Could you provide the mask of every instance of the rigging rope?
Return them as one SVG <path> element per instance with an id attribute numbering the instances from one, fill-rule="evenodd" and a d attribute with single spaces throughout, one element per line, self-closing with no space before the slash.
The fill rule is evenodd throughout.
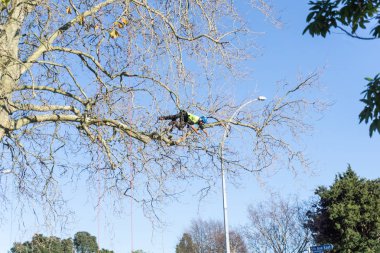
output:
<path id="1" fill-rule="evenodd" d="M 97 137 L 98 145 L 97 152 L 96 171 L 98 184 L 97 187 L 98 196 L 97 203 L 97 215 L 96 213 L 97 219 L 97 235 L 98 253 L 100 252 L 100 248 L 101 230 L 100 228 L 101 224 L 100 220 L 101 208 L 102 201 L 101 198 L 101 178 L 102 180 L 101 174 L 101 170 L 100 165 L 101 159 L 102 139 L 100 125 L 98 122 L 97 127 Z M 102 94 L 102 85 L 100 82 L 98 89 L 98 94 Z"/>
<path id="2" fill-rule="evenodd" d="M 130 188 L 131 192 L 130 203 L 130 230 L 131 252 L 133 252 L 134 248 L 133 241 L 134 243 L 133 216 L 133 200 L 134 180 L 134 171 L 135 173 L 134 167 L 134 163 L 129 159 L 128 158 L 130 165 Z M 130 92 L 131 96 L 129 103 L 128 101 L 128 118 L 129 122 L 133 123 L 133 101 L 134 97 L 132 91 L 131 93 Z M 129 156 L 132 152 L 132 137 L 129 137 L 130 141 L 127 145 Z"/>
<path id="3" fill-rule="evenodd" d="M 131 253 L 133 253 L 134 247 L 134 239 L 133 218 L 133 202 L 134 180 L 134 176 L 135 170 L 134 163 L 129 159 L 128 158 L 130 165 L 130 188 L 131 192 L 130 203 L 130 235 L 131 249 Z M 128 110 L 127 119 L 130 123 L 132 126 L 133 120 L 133 112 L 134 94 L 132 89 L 129 94 L 130 94 L 130 99 L 128 102 Z M 133 63 L 132 61 L 131 63 L 132 55 L 132 49 L 131 47 L 132 43 L 129 43 L 129 45 L 127 49 L 128 61 L 128 65 Z M 130 140 L 128 145 L 127 143 L 127 147 L 129 155 L 133 154 L 132 153 L 132 142 L 133 140 L 131 136 L 129 138 Z"/>
<path id="4" fill-rule="evenodd" d="M 100 158 L 101 140 L 100 130 L 99 127 L 100 127 L 98 124 L 98 141 L 99 143 L 97 153 L 98 151 L 97 158 L 97 166 L 96 170 L 97 176 L 98 185 L 98 189 L 97 210 L 97 239 L 98 249 L 98 253 L 100 252 L 100 220 L 101 202 L 101 185 L 100 164 Z"/>

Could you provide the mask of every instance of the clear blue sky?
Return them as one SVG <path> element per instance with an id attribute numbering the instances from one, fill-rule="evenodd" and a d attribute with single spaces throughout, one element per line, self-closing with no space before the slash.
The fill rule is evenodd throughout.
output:
<path id="1" fill-rule="evenodd" d="M 284 25 L 282 29 L 273 28 L 261 15 L 253 15 L 251 9 L 244 14 L 248 17 L 253 30 L 265 33 L 257 37 L 257 43 L 261 48 L 255 60 L 249 62 L 248 67 L 252 69 L 251 80 L 240 82 L 242 94 L 257 89 L 262 96 L 273 97 L 276 81 L 286 79 L 292 82 L 299 73 L 307 73 L 319 68 L 324 68 L 320 83 L 326 88 L 320 96 L 334 103 L 317 122 L 312 123 L 315 128 L 313 134 L 305 138 L 303 142 L 306 147 L 306 152 L 311 160 L 314 173 L 304 172 L 295 175 L 286 170 L 281 170 L 276 174 L 259 183 L 253 176 L 244 178 L 236 184 L 228 183 L 229 218 L 231 226 L 236 227 L 245 223 L 248 205 L 257 203 L 269 197 L 271 192 L 283 195 L 297 195 L 304 199 L 310 198 L 318 185 L 331 185 L 336 174 L 344 171 L 349 163 L 361 177 L 372 179 L 380 176 L 378 164 L 380 149 L 380 137 L 377 133 L 370 139 L 368 133 L 368 126 L 358 124 L 358 114 L 362 108 L 360 92 L 364 89 L 365 82 L 363 78 L 367 76 L 374 76 L 380 69 L 378 62 L 380 54 L 379 41 L 362 41 L 349 38 L 341 34 L 333 34 L 327 38 L 312 38 L 308 35 L 302 36 L 307 12 L 307 1 L 277 1 L 273 3 Z M 220 186 L 199 203 L 194 194 L 198 189 L 196 184 L 180 198 L 178 203 L 170 203 L 164 206 L 160 212 L 164 227 L 153 229 L 150 221 L 143 217 L 141 211 L 134 203 L 133 216 L 133 249 L 142 249 L 149 253 L 168 252 L 175 252 L 175 246 L 184 231 L 190 224 L 191 220 L 197 218 L 222 220 L 222 200 Z M 109 249 L 113 249 L 116 253 L 131 252 L 130 215 L 117 219 L 104 205 L 99 220 L 83 189 L 73 196 L 71 203 L 82 208 L 75 208 L 77 221 L 70 225 L 71 231 L 55 235 L 63 237 L 73 236 L 75 232 L 82 230 L 87 231 L 100 238 L 100 246 Z M 18 218 L 8 212 L 8 220 L 3 221 L 0 236 L 0 253 L 4 253 L 10 248 L 13 241 L 31 240 L 31 231 L 24 232 L 17 225 Z M 129 200 L 124 204 L 129 211 Z M 44 231 L 40 231 L 35 227 L 38 232 L 48 234 Z M 105 214 L 108 220 L 106 224 Z M 100 228 L 98 234 L 98 223 Z"/>

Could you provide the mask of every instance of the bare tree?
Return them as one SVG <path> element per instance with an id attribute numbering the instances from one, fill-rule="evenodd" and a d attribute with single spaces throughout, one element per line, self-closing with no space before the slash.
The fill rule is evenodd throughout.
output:
<path id="1" fill-rule="evenodd" d="M 186 252 L 180 246 L 184 244 L 180 243 L 185 239 L 191 243 L 192 252 L 201 253 L 221 253 L 225 252 L 225 242 L 223 224 L 217 221 L 206 221 L 200 219 L 192 221 L 191 226 L 188 232 L 184 233 L 182 238 L 179 244 L 177 245 L 178 253 Z M 231 252 L 236 253 L 248 253 L 247 248 L 242 235 L 238 232 L 233 229 L 230 233 Z"/>
<path id="2" fill-rule="evenodd" d="M 306 209 L 296 200 L 286 200 L 276 197 L 275 197 L 270 200 L 255 207 L 251 206 L 248 209 L 249 224 L 245 228 L 246 237 L 249 245 L 253 252 L 268 253 L 301 253 L 306 251 L 312 239 L 311 235 L 311 231 L 304 227 L 306 219 Z"/>
<path id="3" fill-rule="evenodd" d="M 116 203 L 126 195 L 137 201 L 148 211 L 154 211 L 157 204 L 183 190 L 189 180 L 201 180 L 205 185 L 201 195 L 214 184 L 218 174 L 218 143 L 226 121 L 239 104 L 231 94 L 227 94 L 217 83 L 225 77 L 217 74 L 228 71 L 228 75 L 239 75 L 235 67 L 239 61 L 249 58 L 247 49 L 252 40 L 250 31 L 238 14 L 232 1 L 226 0 L 205 1 L 191 0 L 148 1 L 144 0 L 14 0 L 2 1 L 0 15 L 0 154 L 0 181 L 9 183 L 14 188 L 0 187 L 0 197 L 6 199 L 12 190 L 21 203 L 38 203 L 50 218 L 59 218 L 59 211 L 65 205 L 61 185 L 87 179 L 91 186 L 101 181 L 104 186 L 102 197 L 108 196 Z M 239 131 L 232 130 L 230 136 L 238 138 L 241 133 L 249 145 L 244 157 L 231 146 L 227 147 L 223 157 L 226 169 L 235 173 L 260 171 L 283 159 L 289 167 L 298 163 L 307 166 L 307 161 L 294 141 L 293 135 L 298 135 L 309 126 L 304 116 L 319 106 L 313 98 L 306 96 L 318 78 L 318 73 L 312 73 L 265 104 L 244 109 L 230 124 Z M 173 138 L 167 133 L 165 124 L 156 122 L 158 115 L 183 109 L 203 114 L 214 120 L 206 126 L 211 132 L 210 138 L 204 139 L 190 131 L 176 133 Z"/>

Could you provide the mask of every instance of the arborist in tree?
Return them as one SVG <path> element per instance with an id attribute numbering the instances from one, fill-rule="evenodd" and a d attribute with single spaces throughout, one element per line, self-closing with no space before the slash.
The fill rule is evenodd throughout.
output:
<path id="1" fill-rule="evenodd" d="M 199 116 L 189 113 L 183 110 L 180 110 L 180 112 L 174 115 L 162 116 L 157 119 L 162 120 L 172 120 L 169 124 L 171 127 L 169 131 L 171 132 L 175 126 L 178 130 L 182 130 L 185 126 L 190 127 L 195 133 L 199 134 L 198 130 L 201 129 L 205 134 L 208 138 L 208 134 L 207 132 L 204 128 L 204 126 L 207 122 L 207 118 L 204 116 L 199 117 Z M 192 125 L 196 124 L 200 127 L 197 129 Z"/>

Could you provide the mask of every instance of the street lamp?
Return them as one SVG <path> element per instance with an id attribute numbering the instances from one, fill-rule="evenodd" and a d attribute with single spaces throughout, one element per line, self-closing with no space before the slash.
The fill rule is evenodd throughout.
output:
<path id="1" fill-rule="evenodd" d="M 4 169 L 0 171 L 1 174 L 8 174 L 12 173 L 12 170 L 10 169 Z"/>
<path id="2" fill-rule="evenodd" d="M 256 101 L 262 101 L 266 100 L 266 96 L 260 96 L 243 104 L 236 110 L 228 120 L 225 129 L 220 145 L 220 158 L 221 166 L 222 182 L 223 204 L 224 223 L 225 235 L 226 253 L 230 253 L 230 249 L 229 230 L 228 221 L 227 208 L 226 183 L 225 176 L 225 172 L 223 164 L 223 152 L 225 140 L 226 139 L 230 123 L 234 118 L 238 112 L 244 108 L 246 106 Z"/>

